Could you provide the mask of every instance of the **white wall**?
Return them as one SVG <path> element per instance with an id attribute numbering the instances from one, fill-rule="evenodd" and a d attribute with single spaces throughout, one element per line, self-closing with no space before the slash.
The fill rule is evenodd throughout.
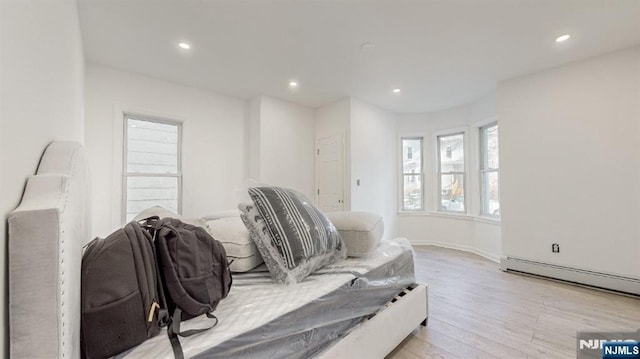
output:
<path id="1" fill-rule="evenodd" d="M 640 278 L 640 226 L 640 46 L 628 50 L 617 52 L 500 83 L 498 89 L 500 136 L 502 235 L 504 255 Z M 551 243 L 560 243 L 560 254 L 551 253 Z"/>
<path id="2" fill-rule="evenodd" d="M 262 183 L 290 188 L 300 191 L 313 201 L 315 184 L 315 130 L 314 113 L 312 109 L 285 101 L 265 96 L 261 96 L 251 101 L 252 115 L 258 110 L 254 107 L 259 106 L 259 112 L 258 121 L 252 121 L 251 134 L 252 141 L 259 141 L 259 162 L 252 161 L 252 166 L 258 166 L 259 178 L 253 178 Z M 250 145 L 255 147 L 255 142 Z"/>
<path id="3" fill-rule="evenodd" d="M 344 147 L 344 173 L 343 190 L 344 210 L 347 211 L 351 209 L 351 150 L 350 152 L 351 134 L 350 130 L 351 124 L 351 99 L 347 97 L 330 104 L 315 109 L 315 141 L 325 138 L 336 136 L 342 136 Z"/>
<path id="4" fill-rule="evenodd" d="M 321 107 L 315 110 L 315 140 L 342 134 L 345 139 L 345 159 L 344 190 L 345 210 L 374 212 L 383 216 L 385 227 L 384 238 L 391 238 L 396 236 L 396 227 L 397 177 L 394 171 L 397 165 L 396 114 L 386 111 L 357 99 L 349 97 Z"/>
<path id="5" fill-rule="evenodd" d="M 316 139 L 325 138 L 348 133 L 350 128 L 351 118 L 351 100 L 348 96 L 344 98 L 329 104 L 315 109 L 315 129 Z"/>
<path id="6" fill-rule="evenodd" d="M 253 180 L 258 180 L 260 177 L 260 115 L 261 97 L 252 98 L 250 102 L 249 114 L 246 128 L 245 129 L 245 140 L 247 141 L 245 147 L 248 154 L 248 177 Z"/>
<path id="7" fill-rule="evenodd" d="M 397 175 L 392 169 L 397 168 L 397 163 L 396 114 L 383 110 L 355 98 L 351 98 L 351 126 L 350 130 L 351 166 L 351 211 L 366 211 L 378 213 L 384 217 L 385 231 L 384 238 L 391 238 L 396 236 Z M 359 179 L 360 185 L 356 184 Z"/>
<path id="8" fill-rule="evenodd" d="M 0 223 L 0 275 L 2 286 L 0 321 L 1 325 L 0 356 L 8 358 L 7 296 L 6 269 L 6 215 L 18 205 L 27 177 L 35 173 L 42 152 L 49 143 L 55 140 L 71 140 L 83 143 L 83 99 L 84 65 L 76 2 L 60 0 L 53 2 L 0 1 L 0 189 L 0 210 L 4 218 Z"/>
<path id="9" fill-rule="evenodd" d="M 398 213 L 398 236 L 407 237 L 413 244 L 432 244 L 474 252 L 496 261 L 499 260 L 502 251 L 501 246 L 500 222 L 479 217 L 480 208 L 479 157 L 478 125 L 496 120 L 496 92 L 491 92 L 471 104 L 433 113 L 398 115 L 397 124 L 398 137 L 416 135 L 423 136 L 425 176 L 425 211 L 420 213 Z M 453 130 L 466 130 L 466 194 L 465 198 L 468 211 L 468 216 L 450 215 L 437 213 L 438 208 L 437 169 L 435 136 L 440 133 Z M 400 170 L 399 163 L 396 171 Z"/>
<path id="10" fill-rule="evenodd" d="M 89 64 L 86 73 L 86 138 L 88 157 L 93 166 L 93 228 L 96 235 L 104 236 L 121 226 L 122 196 L 122 112 L 133 112 L 183 121 L 183 214 L 187 216 L 201 216 L 216 211 L 236 208 L 238 201 L 238 193 L 243 184 L 246 173 L 245 125 L 248 121 L 249 103 L 243 100 L 97 65 Z"/>

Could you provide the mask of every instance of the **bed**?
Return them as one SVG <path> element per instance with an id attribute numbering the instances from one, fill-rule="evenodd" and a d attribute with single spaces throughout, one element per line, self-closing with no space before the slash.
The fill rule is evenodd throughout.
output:
<path id="1" fill-rule="evenodd" d="M 265 271 L 256 271 L 234 275 L 234 284 L 228 297 L 222 301 L 216 311 L 220 324 L 213 329 L 192 337 L 181 339 L 186 358 L 227 358 L 232 357 L 255 358 L 307 357 L 334 358 L 352 357 L 383 358 L 420 324 L 427 325 L 427 286 L 415 284 L 412 248 L 406 239 L 399 238 L 382 242 L 374 255 L 366 258 L 349 258 L 321 269 L 302 282 L 294 285 L 279 285 L 272 282 Z M 80 358 L 80 266 L 83 246 L 91 239 L 88 221 L 90 211 L 87 167 L 82 146 L 72 142 L 54 142 L 46 149 L 36 174 L 28 179 L 21 205 L 9 215 L 10 354 L 12 358 Z M 163 333 L 122 354 L 117 358 L 173 358 L 172 351 L 167 336 Z M 184 328 L 200 326 L 202 318 L 195 318 L 184 323 Z"/>

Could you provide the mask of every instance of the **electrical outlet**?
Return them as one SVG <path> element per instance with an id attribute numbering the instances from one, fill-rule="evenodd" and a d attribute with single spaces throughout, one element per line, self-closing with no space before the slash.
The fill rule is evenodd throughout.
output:
<path id="1" fill-rule="evenodd" d="M 552 245 L 552 253 L 559 253 L 560 251 L 560 249 L 559 244 L 555 243 L 553 244 Z"/>

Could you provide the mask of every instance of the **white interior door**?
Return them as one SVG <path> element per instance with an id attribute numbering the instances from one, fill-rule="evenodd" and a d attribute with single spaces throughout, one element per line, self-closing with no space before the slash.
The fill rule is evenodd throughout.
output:
<path id="1" fill-rule="evenodd" d="M 343 138 L 341 134 L 336 136 L 320 139 L 317 142 L 316 172 L 317 194 L 317 202 L 321 210 L 327 212 L 344 210 L 344 192 L 343 188 L 344 180 L 344 161 Z"/>

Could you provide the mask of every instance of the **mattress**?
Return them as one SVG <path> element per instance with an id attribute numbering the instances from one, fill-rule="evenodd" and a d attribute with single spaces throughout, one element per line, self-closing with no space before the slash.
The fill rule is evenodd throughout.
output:
<path id="1" fill-rule="evenodd" d="M 343 336 L 365 318 L 373 314 L 405 287 L 415 282 L 414 273 L 413 251 L 407 239 L 400 238 L 392 240 L 383 240 L 374 254 L 364 258 L 349 258 L 315 272 L 301 283 L 290 285 L 275 284 L 266 272 L 256 271 L 234 275 L 232 288 L 228 297 L 220 303 L 214 314 L 219 318 L 219 324 L 212 329 L 188 338 L 180 338 L 185 356 L 195 358 L 305 358 L 312 357 Z M 117 358 L 173 358 L 173 352 L 165 330 L 159 335 L 124 353 Z M 203 316 L 182 322 L 182 330 L 208 326 L 209 319 Z"/>

